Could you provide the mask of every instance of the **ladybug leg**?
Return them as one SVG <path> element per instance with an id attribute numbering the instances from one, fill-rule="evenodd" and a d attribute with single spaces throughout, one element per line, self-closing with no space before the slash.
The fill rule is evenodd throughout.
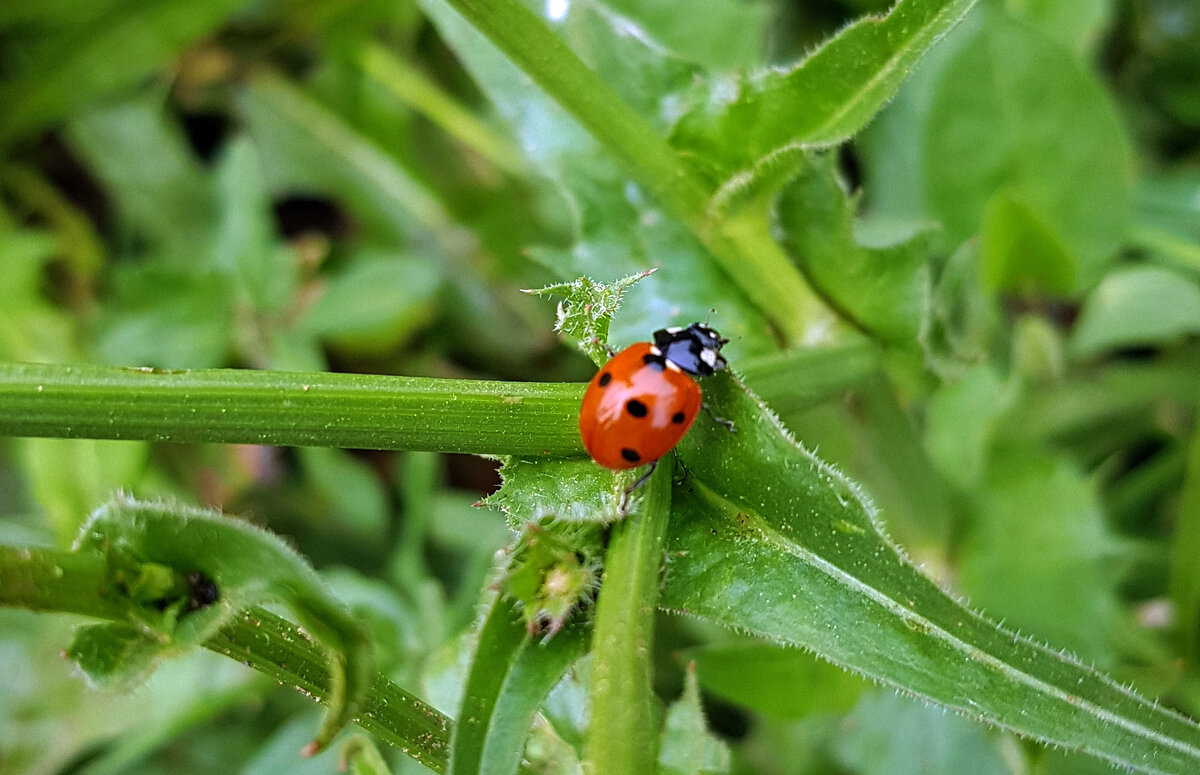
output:
<path id="1" fill-rule="evenodd" d="M 706 403 L 702 403 L 701 407 L 709 416 L 712 420 L 726 428 L 730 433 L 736 433 L 736 429 L 734 423 L 730 420 L 718 416 L 714 414 L 710 406 Z"/>
<path id="2" fill-rule="evenodd" d="M 651 462 L 648 470 L 624 491 L 621 499 L 620 508 L 621 514 L 624 515 L 628 513 L 628 502 L 631 494 L 644 485 L 656 469 L 659 461 L 656 460 Z"/>
<path id="3" fill-rule="evenodd" d="M 683 484 L 691 474 L 690 470 L 686 467 L 677 454 L 673 456 L 676 470 L 674 472 L 677 478 L 673 478 L 673 484 L 678 485 Z"/>

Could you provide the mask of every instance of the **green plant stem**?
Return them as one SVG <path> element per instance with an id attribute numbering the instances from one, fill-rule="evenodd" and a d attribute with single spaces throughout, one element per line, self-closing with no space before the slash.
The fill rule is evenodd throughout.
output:
<path id="1" fill-rule="evenodd" d="M 626 103 L 601 77 L 587 67 L 546 23 L 517 0 L 446 0 L 606 147 L 634 178 L 647 187 L 671 215 L 687 225 L 706 245 L 720 265 L 746 295 L 759 305 L 789 342 L 800 343 L 811 324 L 831 315 L 772 238 L 766 214 L 743 215 L 730 220 L 715 219 L 709 205 L 717 187 L 675 151 L 650 123 Z"/>
<path id="2" fill-rule="evenodd" d="M 576 424 L 583 385 L 519 383 L 364 375 L 233 370 L 160 371 L 144 369 L 34 364 L 0 364 L 0 435 L 313 446 L 544 456 L 583 454 Z"/>
<path id="3" fill-rule="evenodd" d="M 613 528 L 596 612 L 592 654 L 591 721 L 588 732 L 586 754 L 591 772 L 615 775 L 636 775 L 655 771 L 659 734 L 652 684 L 654 622 L 660 587 L 660 572 L 670 511 L 670 481 L 673 465 L 661 465 L 645 486 L 639 509 Z"/>
<path id="4" fill-rule="evenodd" d="M 119 621 L 126 616 L 121 597 L 108 588 L 107 572 L 102 556 L 38 548 L 24 548 L 0 545 L 0 605 L 42 611 L 66 612 Z M 208 649 L 241 661 L 256 670 L 319 700 L 325 696 L 329 687 L 328 659 L 306 634 L 288 621 L 259 608 L 250 608 L 203 645 Z M 383 677 L 377 677 L 368 697 L 355 721 L 363 728 L 437 772 L 445 771 L 452 721 Z"/>

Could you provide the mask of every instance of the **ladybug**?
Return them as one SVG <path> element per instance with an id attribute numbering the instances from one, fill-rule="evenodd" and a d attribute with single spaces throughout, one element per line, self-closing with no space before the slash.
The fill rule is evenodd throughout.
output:
<path id="1" fill-rule="evenodd" d="M 626 491 L 626 496 L 648 479 L 659 459 L 668 453 L 683 438 L 703 406 L 701 390 L 695 379 L 710 376 L 728 365 L 719 350 L 729 341 L 705 324 L 695 323 L 685 328 L 673 327 L 653 332 L 653 342 L 636 343 L 616 354 L 594 376 L 584 394 L 579 421 L 580 433 L 585 449 L 598 464 L 614 470 L 629 469 L 649 463 L 652 468 Z M 732 423 L 718 421 L 732 430 Z"/>

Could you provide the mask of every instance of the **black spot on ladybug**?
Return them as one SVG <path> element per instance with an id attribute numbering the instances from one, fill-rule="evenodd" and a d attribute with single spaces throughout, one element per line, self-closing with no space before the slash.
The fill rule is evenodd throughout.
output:
<path id="1" fill-rule="evenodd" d="M 634 463 L 638 462 L 642 459 L 640 455 L 636 450 L 629 448 L 622 448 L 621 453 L 622 458 L 629 462 Z"/>
<path id="2" fill-rule="evenodd" d="M 637 418 L 642 418 L 646 416 L 648 412 L 647 406 L 642 402 L 636 399 L 632 399 L 627 402 L 626 407 L 628 413 Z"/>
<path id="3" fill-rule="evenodd" d="M 597 382 L 600 387 L 605 387 L 612 381 L 612 376 L 610 372 L 603 372 Z"/>
<path id="4" fill-rule="evenodd" d="M 677 412 L 672 416 L 671 421 L 676 424 L 681 424 L 686 420 L 686 415 L 682 412 Z"/>

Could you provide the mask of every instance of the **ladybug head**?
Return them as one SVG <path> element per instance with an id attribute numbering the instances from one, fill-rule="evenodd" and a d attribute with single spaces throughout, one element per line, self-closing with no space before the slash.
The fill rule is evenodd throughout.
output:
<path id="1" fill-rule="evenodd" d="M 706 377 L 726 367 L 726 361 L 720 353 L 720 348 L 729 340 L 721 338 L 718 332 L 701 323 L 694 323 L 686 328 L 672 327 L 654 332 L 654 344 L 660 351 L 665 362 L 694 377 Z"/>

